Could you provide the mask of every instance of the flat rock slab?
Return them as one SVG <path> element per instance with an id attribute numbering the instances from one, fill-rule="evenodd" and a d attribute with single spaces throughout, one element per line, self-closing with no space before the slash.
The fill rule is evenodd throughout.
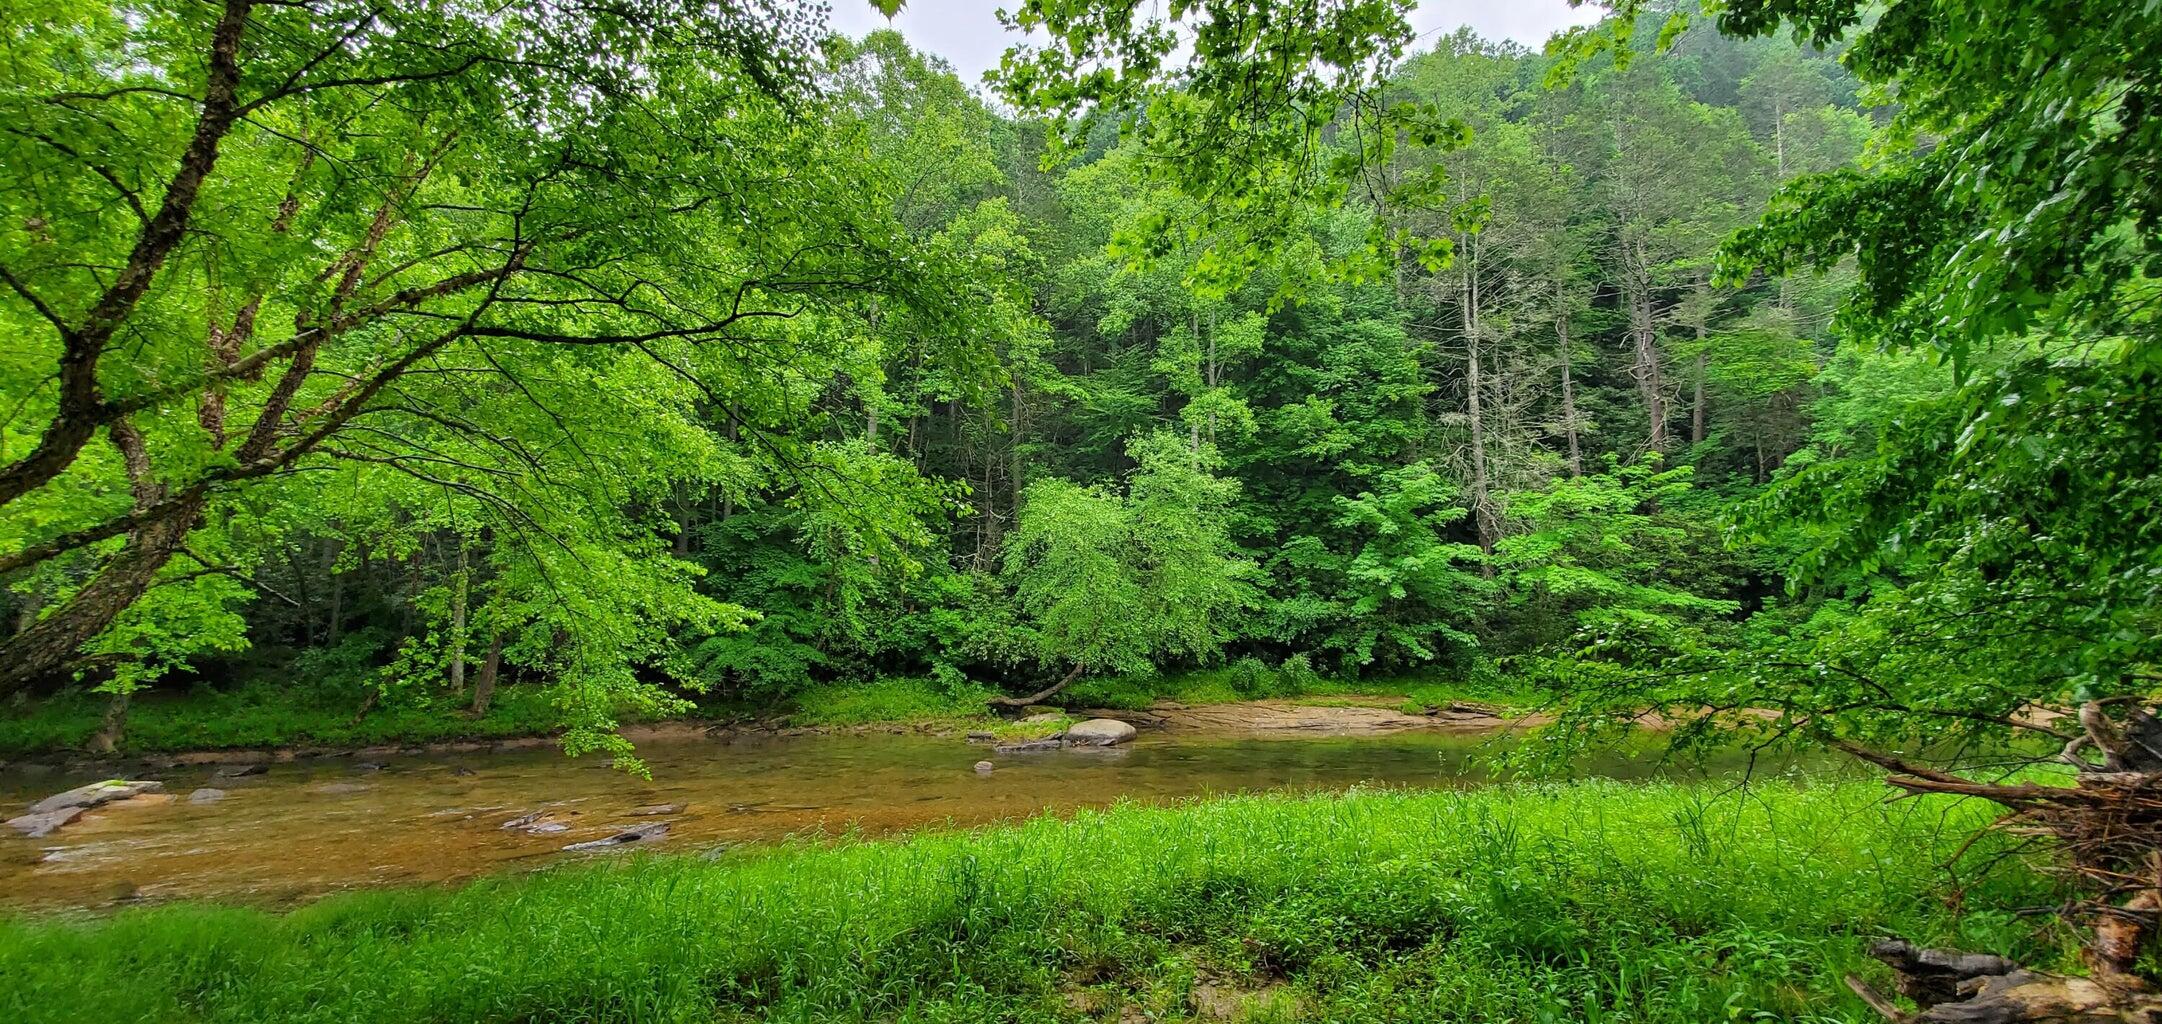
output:
<path id="1" fill-rule="evenodd" d="M 664 837 L 670 828 L 667 822 L 657 822 L 634 827 L 602 839 L 572 844 L 563 847 L 564 851 L 575 852 L 601 850 L 642 842 L 649 842 Z"/>
<path id="2" fill-rule="evenodd" d="M 82 806 L 71 806 L 45 812 L 28 814 L 9 819 L 5 824 L 10 827 L 16 829 L 28 838 L 43 838 L 59 828 L 76 820 L 88 809 Z"/>
<path id="3" fill-rule="evenodd" d="M 76 788 L 47 798 L 32 805 L 29 810 L 32 815 L 44 814 L 72 807 L 91 808 L 113 801 L 163 789 L 163 783 L 155 781 L 137 781 L 109 780 Z"/>

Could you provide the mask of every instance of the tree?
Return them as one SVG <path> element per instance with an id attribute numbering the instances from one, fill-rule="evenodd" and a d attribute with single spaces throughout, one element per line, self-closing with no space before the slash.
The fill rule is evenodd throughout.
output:
<path id="1" fill-rule="evenodd" d="M 841 325 L 881 313 L 952 325 L 975 315 L 962 282 L 922 259 L 892 213 L 893 180 L 834 149 L 835 135 L 802 117 L 813 94 L 813 22 L 767 7 L 599 9 L 541 3 L 500 18 L 449 5 L 260 4 L 231 0 L 219 6 L 72 7 L 29 23 L 8 74 L 6 165 L 19 181 L 0 246 L 0 318 L 23 340 L 0 383 L 10 407 L 0 494 L 8 514 L 0 571 L 67 566 L 42 580 L 35 619 L 0 645 L 0 688 L 133 656 L 134 647 L 105 636 L 157 588 L 239 569 L 179 556 L 223 549 L 261 502 L 295 502 L 329 466 L 371 467 L 370 486 L 400 476 L 495 532 L 571 615 L 610 574 L 590 569 L 600 549 L 635 557 L 661 582 L 645 516 L 680 486 L 791 478 L 811 493 L 829 487 L 835 466 L 795 438 L 806 381 L 828 378 L 850 353 Z M 630 664 L 657 649 L 618 638 L 593 677 L 633 682 Z M 701 419 L 721 414 L 733 439 L 725 455 Z M 940 345 L 972 345 L 966 331 L 938 331 Z M 508 644 L 505 656 L 542 658 L 535 645 Z"/>
<path id="2" fill-rule="evenodd" d="M 1194 450 L 1168 431 L 1135 438 L 1127 451 L 1138 466 L 1128 479 L 1125 495 L 1052 477 L 1029 485 L 1016 530 L 1007 541 L 1005 571 L 1030 625 L 1039 661 L 1067 665 L 1067 673 L 1049 687 L 1022 698 L 1001 698 L 996 703 L 1021 707 L 1045 700 L 1088 672 L 1148 672 L 1163 657 L 1205 658 L 1232 636 L 1236 617 L 1255 604 L 1254 567 L 1231 543 L 1226 517 L 1238 485 L 1207 472 L 1213 450 Z"/>

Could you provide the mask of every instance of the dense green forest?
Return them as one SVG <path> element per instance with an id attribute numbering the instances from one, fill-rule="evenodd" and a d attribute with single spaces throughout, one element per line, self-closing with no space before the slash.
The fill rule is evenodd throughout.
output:
<path id="1" fill-rule="evenodd" d="M 1241 680 L 1422 674 L 1455 681 L 1544 677 L 1543 661 L 1597 647 L 1634 659 L 1794 630 L 1830 592 L 1789 595 L 1804 543 L 1733 532 L 1732 517 L 1797 470 L 1868 452 L 1898 410 L 1950 392 L 1948 368 L 1832 331 L 1851 271 L 1719 277 L 1715 252 L 1787 180 L 1856 167 L 1885 114 L 1829 49 L 1727 37 L 1702 21 L 1625 69 L 1598 61 L 1551 88 L 1552 58 L 1459 32 L 1387 65 L 1368 104 L 1423 112 L 1383 153 L 1349 112 L 1316 135 L 1357 176 L 1280 202 L 1266 225 L 1215 223 L 1151 164 L 1140 135 L 1093 125 L 1047 163 L 1043 127 L 1005 114 L 892 32 L 828 43 L 769 99 L 755 78 L 670 102 L 729 105 L 730 120 L 694 145 L 748 154 L 687 180 L 640 123 L 578 141 L 595 149 L 506 161 L 537 143 L 488 118 L 494 96 L 450 96 L 443 109 L 319 111 L 340 89 L 258 102 L 285 121 L 231 136 L 189 231 L 121 325 L 145 347 L 101 365 L 109 412 L 61 470 L 10 503 L 7 686 L 17 694 L 86 686 L 107 694 L 255 686 L 288 701 L 480 712 L 509 691 L 542 688 L 575 727 L 710 707 L 777 709 L 808 688 L 904 678 L 953 699 L 1041 693 L 1065 681 L 1239 665 Z M 67 410 L 40 310 L 91 296 L 102 276 L 76 267 L 122 261 L 138 166 L 181 147 L 184 125 L 151 93 L 32 106 L 8 143 L 25 211 L 10 240 L 15 332 L 5 454 L 29 463 Z M 1227 261 L 1240 230 L 1272 233 L 1266 255 Z M 151 147 L 102 106 L 170 127 Z"/>

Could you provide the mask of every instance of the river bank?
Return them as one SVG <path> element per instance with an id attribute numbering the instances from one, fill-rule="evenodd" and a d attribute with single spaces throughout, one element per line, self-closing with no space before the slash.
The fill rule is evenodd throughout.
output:
<path id="1" fill-rule="evenodd" d="M 140 696 L 133 701 L 116 751 L 92 757 L 85 750 L 105 722 L 105 696 L 73 691 L 0 712 L 0 763 L 240 763 L 342 756 L 365 758 L 426 753 L 469 753 L 526 749 L 554 745 L 560 716 L 546 687 L 507 687 L 485 715 L 472 715 L 460 706 L 422 703 L 371 704 L 358 695 L 259 685 Z M 948 690 L 920 680 L 892 679 L 820 687 L 798 694 L 779 707 L 763 710 L 714 702 L 680 718 L 625 722 L 622 732 L 633 744 L 673 740 L 860 733 L 955 735 L 987 731 L 1004 740 L 1036 738 L 1047 729 L 1016 724 L 1033 711 L 1069 711 L 1072 717 L 1116 716 L 1146 727 L 1160 711 L 1271 704 L 1320 709 L 1339 707 L 1369 708 L 1375 731 L 1449 722 L 1452 707 L 1516 715 L 1539 704 L 1536 694 L 1428 680 L 1269 680 L 1258 686 L 1222 670 L 1165 677 L 1087 680 L 1058 703 L 1002 716 L 991 714 L 987 689 Z M 1344 728 L 1358 728 L 1357 712 L 1345 715 Z"/>
<path id="2" fill-rule="evenodd" d="M 646 779 L 612 769 L 605 758 L 571 759 L 545 744 L 504 749 L 181 763 L 173 759 L 0 769 L 0 805 L 17 814 L 65 802 L 61 794 L 122 778 L 158 783 L 158 791 L 99 805 L 44 828 L 0 831 L 0 907 L 107 910 L 147 901 L 212 898 L 279 906 L 350 888 L 467 879 L 494 872 L 531 870 L 576 857 L 565 848 L 649 825 L 667 826 L 662 849 L 703 851 L 810 835 L 882 835 L 1021 819 L 1038 814 L 1238 793 L 1338 791 L 1364 786 L 1450 788 L 1490 785 L 1506 777 L 1493 758 L 1519 736 L 1499 717 L 1474 723 L 1419 716 L 1416 728 L 1376 729 L 1377 716 L 1401 713 L 1368 707 L 1318 709 L 1264 702 L 1193 709 L 1206 724 L 1148 724 L 1116 747 L 1072 747 L 909 730 L 853 730 L 849 735 L 776 733 L 650 738 L 639 749 L 652 773 Z M 1730 775 L 1741 770 L 1739 760 L 1682 766 L 1663 758 L 1655 738 L 1582 757 L 1572 768 L 1581 775 L 1636 780 Z M 1067 718 L 1048 714 L 1014 726 L 1059 731 Z M 1250 729 L 1225 724 L 1234 709 Z M 1170 708 L 1145 715 L 1178 719 Z"/>
<path id="3" fill-rule="evenodd" d="M 1877 783 L 1641 784 L 1593 782 L 1444 791 L 1243 797 L 1163 808 L 1124 806 L 971 831 L 599 861 L 452 888 L 406 888 L 339 896 L 284 914 L 193 904 L 128 911 L 101 920 L 15 919 L 0 926 L 0 1018 L 15 1021 L 428 1021 L 992 1020 L 1600 1020 L 1873 1019 L 1838 983 L 1843 972 L 1878 973 L 1862 949 L 1872 935 L 1894 934 L 2045 963 L 2060 957 L 2010 912 L 2056 899 L 2048 881 L 2009 862 L 1955 890 L 1938 866 L 1986 820 L 1984 807 L 1927 801 L 1887 804 Z M 1989 835 L 1968 856 L 1987 863 L 2002 841 Z"/>

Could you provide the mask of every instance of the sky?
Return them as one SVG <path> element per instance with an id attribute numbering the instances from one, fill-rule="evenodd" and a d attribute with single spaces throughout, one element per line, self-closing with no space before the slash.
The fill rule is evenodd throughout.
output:
<path id="1" fill-rule="evenodd" d="M 994 67 L 1011 40 L 998 23 L 994 13 L 1001 6 L 1013 6 L 1013 0 L 908 0 L 903 12 L 891 23 L 917 48 L 938 54 L 952 64 L 965 83 L 978 84 L 984 71 Z M 1595 4 L 1573 9 L 1565 0 L 1422 0 L 1411 21 L 1421 34 L 1421 49 L 1435 36 L 1468 25 L 1485 38 L 1507 38 L 1537 49 L 1551 33 L 1566 26 L 1592 23 L 1604 10 Z M 867 0 L 833 0 L 832 28 L 857 36 L 889 23 Z"/>

